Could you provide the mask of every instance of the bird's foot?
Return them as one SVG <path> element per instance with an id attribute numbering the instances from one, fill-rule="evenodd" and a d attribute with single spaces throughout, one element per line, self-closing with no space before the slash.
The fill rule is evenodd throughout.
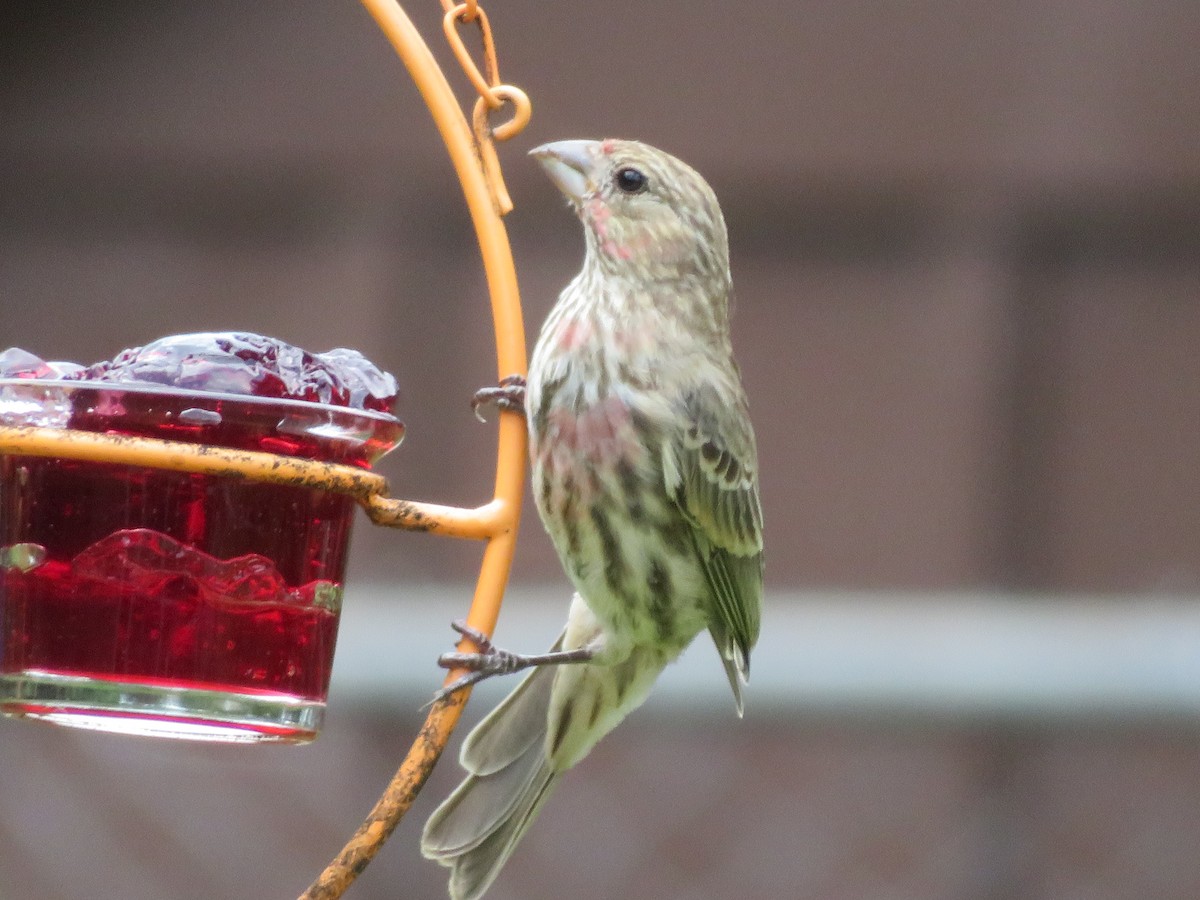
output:
<path id="1" fill-rule="evenodd" d="M 474 643 L 478 649 L 473 652 L 456 651 L 442 654 L 438 660 L 438 666 L 449 669 L 469 669 L 467 673 L 441 689 L 434 697 L 439 700 L 459 690 L 496 675 L 509 674 L 525 667 L 524 658 L 520 655 L 496 647 L 487 635 L 462 621 L 455 621 L 450 624 L 454 630 Z"/>
<path id="2" fill-rule="evenodd" d="M 475 415 L 481 422 L 486 421 L 480 410 L 482 406 L 493 405 L 502 411 L 516 412 L 524 415 L 525 411 L 526 379 L 518 373 L 502 378 L 497 386 L 483 388 L 476 392 L 471 401 L 471 408 Z"/>
<path id="3" fill-rule="evenodd" d="M 451 626 L 456 632 L 474 642 L 479 650 L 472 652 L 451 652 L 442 654 L 438 660 L 439 666 L 449 669 L 468 669 L 467 673 L 440 689 L 435 695 L 434 700 L 441 700 L 462 689 L 494 676 L 510 674 L 535 666 L 588 662 L 595 654 L 594 648 L 586 647 L 570 650 L 554 650 L 547 653 L 529 655 L 519 654 L 496 647 L 487 635 L 461 621 L 455 621 Z"/>

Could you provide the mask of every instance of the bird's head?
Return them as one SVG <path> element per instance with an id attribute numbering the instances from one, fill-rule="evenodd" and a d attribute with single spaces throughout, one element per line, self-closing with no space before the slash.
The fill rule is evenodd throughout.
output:
<path id="1" fill-rule="evenodd" d="M 634 141 L 609 139 L 605 140 L 567 140 L 542 145 L 531 151 L 577 212 L 586 227 L 588 251 L 587 264 L 598 266 L 607 274 L 661 282 L 697 278 L 725 286 L 728 282 L 728 251 L 725 225 L 716 197 L 702 177 L 685 163 L 653 147 Z"/>

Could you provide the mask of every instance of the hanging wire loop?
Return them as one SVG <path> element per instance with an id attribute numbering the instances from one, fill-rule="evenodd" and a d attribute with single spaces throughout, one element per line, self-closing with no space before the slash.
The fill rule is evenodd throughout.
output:
<path id="1" fill-rule="evenodd" d="M 463 71 L 479 96 L 474 108 L 472 122 L 476 144 L 494 208 L 501 217 L 512 210 L 513 205 L 504 183 L 493 142 L 508 140 L 523 131 L 531 116 L 531 104 L 526 94 L 518 88 L 501 82 L 493 35 L 485 11 L 476 3 L 462 3 L 452 6 L 444 2 L 443 30 L 447 41 Z M 477 65 L 462 36 L 460 26 L 473 23 L 478 27 L 482 50 L 483 70 Z M 507 104 L 513 107 L 513 115 L 508 121 L 492 127 L 489 115 Z"/>
<path id="2" fill-rule="evenodd" d="M 490 96 L 490 89 L 500 83 L 494 41 L 488 19 L 482 8 L 475 6 L 473 15 L 468 18 L 469 4 L 463 3 L 448 10 L 443 18 L 443 28 L 448 42 L 460 65 L 477 92 L 487 100 L 489 106 L 495 108 L 501 105 L 502 100 Z M 459 33 L 458 25 L 474 22 L 479 30 L 483 47 L 484 66 L 487 72 L 486 78 L 479 70 Z"/>
<path id="3" fill-rule="evenodd" d="M 480 101 L 476 103 L 475 120 L 480 118 L 480 103 L 489 114 L 508 104 L 514 108 L 511 119 L 490 129 L 490 135 L 494 140 L 506 141 L 520 133 L 527 125 L 531 116 L 531 101 L 520 88 L 501 82 L 492 31 L 484 10 L 475 3 L 462 3 L 447 10 L 443 20 L 443 29 L 447 40 L 465 74 L 479 95 Z M 462 37 L 458 26 L 473 22 L 477 24 L 481 39 L 484 71 L 480 71 Z"/>

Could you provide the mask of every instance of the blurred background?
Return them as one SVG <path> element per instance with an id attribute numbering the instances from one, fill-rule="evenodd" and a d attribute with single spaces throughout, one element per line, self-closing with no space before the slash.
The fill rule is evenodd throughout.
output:
<path id="1" fill-rule="evenodd" d="M 736 720 L 711 643 L 701 639 L 643 708 L 569 777 L 490 895 L 497 898 L 1189 898 L 1200 896 L 1200 78 L 1200 5 L 1182 0 L 789 4 L 492 1 L 488 6 L 504 76 L 534 98 L 532 125 L 500 154 L 517 208 L 508 218 L 531 337 L 583 254 L 579 227 L 524 152 L 547 139 L 634 136 L 680 155 L 706 174 L 724 203 L 738 294 L 734 336 L 759 434 L 768 543 L 767 613 L 745 720 Z M 173 332 L 246 329 L 311 348 L 356 347 L 400 378 L 407 442 L 381 466 L 398 495 L 471 505 L 490 495 L 496 429 L 473 421 L 466 400 L 496 376 L 483 274 L 457 183 L 427 113 L 391 48 L 356 2 L 5 4 L 0 15 L 0 345 L 88 363 Z M 149 742 L 0 721 L 0 897 L 27 900 L 295 897 L 355 828 L 406 751 L 441 673 L 432 664 L 469 602 L 480 546 L 374 529 L 359 520 L 329 714 L 322 737 L 310 748 L 243 749 Z M 538 650 L 557 633 L 569 591 L 530 505 L 498 637 L 512 649 Z M 444 896 L 444 872 L 416 854 L 420 823 L 459 776 L 449 756 L 389 845 L 346 896 L 357 900 Z M 438 3 L 405 5 L 467 100 L 472 100 L 441 39 Z M 504 691 L 502 684 L 476 693 L 468 725 Z"/>

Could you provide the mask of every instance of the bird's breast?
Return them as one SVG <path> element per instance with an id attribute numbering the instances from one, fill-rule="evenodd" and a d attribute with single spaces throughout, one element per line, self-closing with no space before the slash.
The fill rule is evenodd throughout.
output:
<path id="1" fill-rule="evenodd" d="M 606 461 L 612 463 L 636 453 L 641 448 L 633 427 L 630 407 L 618 396 L 609 396 L 591 405 L 552 405 L 546 410 L 544 426 L 538 440 L 538 448 L 541 453 L 597 462 Z"/>

